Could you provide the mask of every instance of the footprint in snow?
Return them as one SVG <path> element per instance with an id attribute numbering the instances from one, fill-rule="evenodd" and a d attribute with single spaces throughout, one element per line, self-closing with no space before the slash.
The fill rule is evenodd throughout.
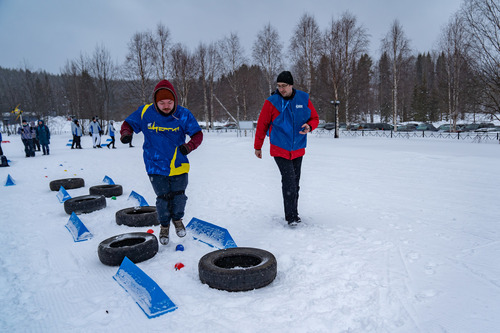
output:
<path id="1" fill-rule="evenodd" d="M 412 262 L 419 259 L 420 257 L 419 253 L 415 252 L 411 252 L 406 255 L 406 256 L 410 261 L 411 262 Z"/>
<path id="2" fill-rule="evenodd" d="M 420 301 L 424 301 L 431 298 L 435 297 L 438 293 L 437 291 L 432 289 L 427 289 L 429 290 L 424 290 L 420 292 L 415 295 L 415 298 Z"/>

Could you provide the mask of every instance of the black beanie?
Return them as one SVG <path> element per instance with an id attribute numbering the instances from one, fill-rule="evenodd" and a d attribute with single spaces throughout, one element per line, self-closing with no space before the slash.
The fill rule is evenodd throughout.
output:
<path id="1" fill-rule="evenodd" d="M 288 71 L 283 71 L 278 75 L 277 80 L 278 83 L 286 83 L 292 85 L 293 85 L 293 79 L 292 74 Z"/>

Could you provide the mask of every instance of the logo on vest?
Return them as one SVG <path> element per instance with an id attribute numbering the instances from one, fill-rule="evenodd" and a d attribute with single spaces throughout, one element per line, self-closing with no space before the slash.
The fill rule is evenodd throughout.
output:
<path id="1" fill-rule="evenodd" d="M 152 130 L 158 133 L 159 132 L 170 131 L 175 132 L 179 131 L 179 127 L 174 128 L 162 127 L 156 126 L 154 121 L 154 123 L 151 124 L 150 122 L 148 125 L 148 129 L 151 130 Z"/>
<path id="2" fill-rule="evenodd" d="M 296 105 L 296 107 L 297 109 L 302 108 L 303 108 L 303 105 Z"/>

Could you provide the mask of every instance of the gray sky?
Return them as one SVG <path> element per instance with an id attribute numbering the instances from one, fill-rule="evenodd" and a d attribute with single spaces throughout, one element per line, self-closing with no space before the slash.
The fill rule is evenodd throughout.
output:
<path id="1" fill-rule="evenodd" d="M 209 43 L 219 40 L 233 32 L 237 33 L 248 57 L 257 34 L 268 22 L 276 28 L 287 51 L 292 32 L 304 13 L 313 14 L 322 32 L 326 29 L 333 18 L 338 19 L 346 10 L 356 16 L 359 24 L 365 27 L 370 35 L 370 54 L 377 60 L 379 56 L 380 41 L 387 33 L 393 21 L 398 18 L 415 52 L 426 52 L 434 49 L 442 28 L 461 5 L 462 0 L 300 0 L 174 0 L 0 0 L 0 66 L 6 68 L 24 68 L 25 64 L 32 70 L 43 70 L 58 74 L 68 60 L 77 59 L 81 53 L 92 54 L 97 45 L 103 44 L 117 64 L 123 64 L 127 50 L 127 45 L 134 33 L 153 30 L 160 22 L 170 29 L 172 41 L 182 43 L 192 50 L 201 42 Z"/>

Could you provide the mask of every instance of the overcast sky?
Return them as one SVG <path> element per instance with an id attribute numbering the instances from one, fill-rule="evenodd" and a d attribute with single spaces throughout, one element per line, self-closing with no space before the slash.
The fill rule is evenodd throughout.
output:
<path id="1" fill-rule="evenodd" d="M 378 59 L 381 39 L 386 35 L 393 21 L 398 18 L 415 52 L 425 52 L 434 50 L 442 28 L 459 8 L 463 0 L 300 0 L 174 0 L 0 0 L 0 66 L 6 68 L 28 68 L 32 70 L 43 70 L 58 74 L 68 60 L 77 59 L 81 53 L 92 54 L 97 45 L 104 45 L 118 65 L 123 64 L 129 43 L 134 33 L 152 30 L 161 22 L 170 30 L 173 42 L 184 44 L 192 51 L 201 42 L 209 43 L 219 40 L 233 32 L 237 33 L 248 57 L 257 34 L 268 22 L 276 28 L 287 51 L 292 32 L 305 12 L 315 17 L 321 31 L 325 30 L 333 18 L 338 19 L 346 10 L 353 14 L 370 35 L 370 54 Z"/>

